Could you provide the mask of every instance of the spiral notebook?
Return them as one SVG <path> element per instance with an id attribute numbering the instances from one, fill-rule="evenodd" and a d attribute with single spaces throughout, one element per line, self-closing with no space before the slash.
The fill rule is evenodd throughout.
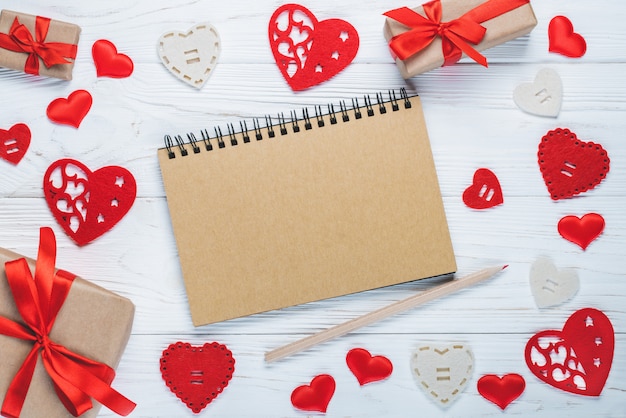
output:
<path id="1" fill-rule="evenodd" d="M 193 322 L 196 326 L 409 281 L 455 272 L 456 265 L 419 95 L 409 97 L 404 89 L 322 107 L 257 119 L 182 135 L 165 135 L 165 146 L 157 151 Z"/>

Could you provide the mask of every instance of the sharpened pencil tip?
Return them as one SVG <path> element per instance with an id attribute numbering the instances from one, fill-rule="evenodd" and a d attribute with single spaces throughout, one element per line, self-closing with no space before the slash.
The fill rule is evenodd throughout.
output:
<path id="1" fill-rule="evenodd" d="M 502 270 L 506 269 L 509 265 L 507 264 L 503 266 L 502 269 Z"/>

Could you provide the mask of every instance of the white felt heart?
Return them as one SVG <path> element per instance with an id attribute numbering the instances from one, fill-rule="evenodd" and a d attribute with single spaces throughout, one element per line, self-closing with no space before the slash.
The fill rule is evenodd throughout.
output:
<path id="1" fill-rule="evenodd" d="M 171 31 L 164 34 L 159 38 L 158 47 L 158 53 L 164 65 L 175 77 L 192 86 L 199 89 L 206 83 L 217 63 L 221 49 L 220 37 L 216 29 L 208 23 L 202 23 L 194 26 L 185 33 L 176 31 Z"/>
<path id="2" fill-rule="evenodd" d="M 542 257 L 536 260 L 531 267 L 530 274 L 530 281 L 531 291 L 538 307 L 542 308 L 557 305 L 564 302 L 574 296 L 577 292 L 579 288 L 579 279 L 576 271 L 572 269 L 564 269 L 558 270 L 556 266 L 548 258 Z"/>
<path id="3" fill-rule="evenodd" d="M 411 359 L 411 369 L 418 385 L 430 399 L 440 406 L 446 408 L 453 402 L 468 385 L 473 371 L 474 358 L 471 350 L 468 346 L 461 344 L 451 344 L 443 346 L 426 345 L 418 347 L 413 353 Z"/>
<path id="4" fill-rule="evenodd" d="M 514 101 L 519 108 L 528 113 L 535 115 L 549 117 L 557 117 L 560 111 L 562 101 L 563 91 L 561 79 L 557 72 L 548 68 L 544 68 L 539 71 L 536 76 L 534 82 L 530 83 L 523 83 L 517 86 L 514 91 L 513 96 Z"/>

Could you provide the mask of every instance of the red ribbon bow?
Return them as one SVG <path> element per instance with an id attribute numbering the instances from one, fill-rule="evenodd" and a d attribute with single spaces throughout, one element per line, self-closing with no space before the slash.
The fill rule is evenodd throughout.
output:
<path id="1" fill-rule="evenodd" d="M 73 352 L 48 339 L 57 315 L 65 300 L 75 277 L 73 274 L 61 270 L 55 271 L 56 243 L 53 231 L 49 228 L 41 228 L 39 248 L 34 281 L 26 259 L 22 258 L 4 263 L 6 275 L 17 306 L 25 325 L 0 317 L 0 334 L 34 342 L 33 347 L 13 379 L 6 393 L 1 413 L 5 417 L 18 418 L 20 414 L 40 354 L 45 368 L 53 383 L 57 395 L 68 411 L 77 417 L 92 408 L 91 397 L 118 414 L 126 416 L 134 409 L 135 404 L 110 387 L 116 372 L 108 365 L 94 361 Z"/>
<path id="2" fill-rule="evenodd" d="M 487 59 L 469 44 L 477 45 L 485 36 L 486 28 L 480 24 L 529 3 L 529 0 L 489 0 L 456 19 L 446 22 L 441 22 L 442 16 L 442 6 L 440 0 L 434 0 L 422 5 L 426 18 L 409 8 L 403 7 L 386 12 L 384 15 L 410 28 L 407 32 L 402 33 L 391 38 L 389 45 L 394 54 L 400 59 L 404 60 L 422 50 L 432 43 L 437 36 L 442 37 L 442 47 L 444 58 L 444 66 L 456 63 L 464 53 L 475 61 L 486 67 Z"/>
<path id="3" fill-rule="evenodd" d="M 54 65 L 71 63 L 71 59 L 75 59 L 77 52 L 77 45 L 57 42 L 45 42 L 51 20 L 37 15 L 35 23 L 35 39 L 25 25 L 20 24 L 17 17 L 15 19 L 8 34 L 0 33 L 0 47 L 6 49 L 16 52 L 21 52 L 29 54 L 25 64 L 24 72 L 37 75 L 39 74 L 39 58 L 41 58 L 45 65 L 49 68 Z"/>

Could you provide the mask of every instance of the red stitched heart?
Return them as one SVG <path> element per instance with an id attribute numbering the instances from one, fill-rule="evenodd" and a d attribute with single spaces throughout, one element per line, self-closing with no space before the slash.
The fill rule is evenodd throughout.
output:
<path id="1" fill-rule="evenodd" d="M 525 380 L 520 374 L 511 373 L 501 377 L 491 374 L 482 376 L 477 383 L 477 389 L 481 396 L 497 405 L 503 410 L 512 402 L 520 396 L 525 389 Z"/>
<path id="2" fill-rule="evenodd" d="M 79 245 L 84 245 L 105 233 L 121 220 L 131 207 L 136 197 L 136 183 L 132 174 L 127 170 L 118 166 L 107 166 L 92 172 L 85 165 L 78 161 L 70 159 L 61 159 L 51 164 L 45 173 L 43 182 L 44 194 L 47 204 L 55 218 L 67 234 L 71 238 Z"/>
<path id="3" fill-rule="evenodd" d="M 500 184 L 498 178 L 491 170 L 484 168 L 480 168 L 474 173 L 473 182 L 463 193 L 463 202 L 469 207 L 475 209 L 484 209 L 493 207 L 503 203 L 503 196 Z"/>
<path id="4" fill-rule="evenodd" d="M 76 90 L 69 95 L 68 98 L 58 98 L 54 100 L 48 105 L 46 113 L 50 120 L 57 123 L 69 125 L 78 128 L 90 109 L 92 104 L 92 96 L 87 90 Z"/>
<path id="5" fill-rule="evenodd" d="M 583 56 L 586 51 L 586 40 L 579 34 L 574 32 L 572 23 L 566 16 L 556 16 L 550 21 L 548 30 L 549 44 L 549 51 L 573 58 L 578 58 Z"/>
<path id="6" fill-rule="evenodd" d="M 369 351 L 361 348 L 354 348 L 347 353 L 346 358 L 346 362 L 349 368 L 355 376 L 361 386 L 371 382 L 382 380 L 391 375 L 393 368 L 391 361 L 387 358 L 383 356 L 372 356 Z"/>
<path id="7" fill-rule="evenodd" d="M 31 131 L 27 125 L 20 123 L 12 126 L 8 131 L 6 130 L 0 129 L 0 157 L 13 164 L 16 165 L 20 162 L 26 153 L 29 147 L 31 139 Z"/>
<path id="8" fill-rule="evenodd" d="M 588 245 L 600 235 L 603 231 L 605 226 L 605 222 L 603 217 L 596 213 L 588 213 L 581 218 L 572 215 L 566 216 L 559 220 L 557 228 L 561 236 L 567 240 L 577 244 L 584 250 L 588 247 Z"/>
<path id="9" fill-rule="evenodd" d="M 329 19 L 320 21 L 306 8 L 297 4 L 285 4 L 277 9 L 271 17 L 268 30 L 271 49 L 275 60 L 284 78 L 294 91 L 302 90 L 326 81 L 344 69 L 355 58 L 359 45 L 359 37 L 355 28 L 348 22 L 338 19 Z"/>
<path id="10" fill-rule="evenodd" d="M 116 46 L 111 42 L 104 39 L 96 41 L 92 47 L 92 56 L 96 67 L 97 77 L 103 77 L 122 78 L 130 76 L 132 74 L 134 67 L 132 59 L 126 55 L 118 52 Z"/>
<path id="11" fill-rule="evenodd" d="M 573 313 L 566 322 L 562 330 L 545 330 L 534 335 L 528 342 L 525 349 L 525 360 L 532 373 L 541 380 L 559 389 L 579 395 L 596 396 L 600 395 L 610 372 L 614 351 L 614 332 L 612 324 L 603 312 L 593 308 L 583 308 Z"/>
<path id="12" fill-rule="evenodd" d="M 163 379 L 170 390 L 195 413 L 198 413 L 222 393 L 227 386 L 233 375 L 235 361 L 230 350 L 224 345 L 216 342 L 206 343 L 201 346 L 193 346 L 189 343 L 177 342 L 168 346 L 163 352 L 160 361 L 160 368 Z"/>
<path id="13" fill-rule="evenodd" d="M 293 406 L 298 409 L 306 411 L 315 411 L 325 413 L 328 405 L 334 393 L 336 384 L 334 378 L 331 376 L 324 373 L 313 378 L 310 385 L 303 385 L 296 388 L 291 395 L 291 401 Z"/>
<path id="14" fill-rule="evenodd" d="M 578 139 L 576 135 L 568 129 L 559 128 L 548 132 L 543 136 L 538 148 L 538 162 L 544 181 L 553 200 L 557 200 L 570 197 L 590 190 L 597 186 L 606 176 L 610 168 L 610 160 L 607 153 L 600 144 L 592 142 L 585 142 Z"/>

